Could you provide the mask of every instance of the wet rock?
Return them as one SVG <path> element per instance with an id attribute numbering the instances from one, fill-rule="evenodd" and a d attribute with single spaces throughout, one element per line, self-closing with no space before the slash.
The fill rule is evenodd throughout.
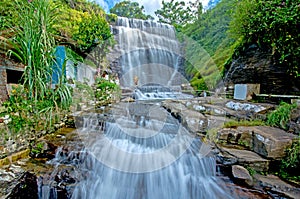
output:
<path id="1" fill-rule="evenodd" d="M 226 107 L 233 110 L 238 111 L 245 111 L 257 113 L 265 110 L 266 108 L 260 105 L 253 104 L 249 103 L 243 103 L 230 101 L 226 103 Z"/>
<path id="2" fill-rule="evenodd" d="M 279 177 L 272 175 L 262 176 L 264 175 L 255 174 L 253 177 L 257 185 L 255 186 L 261 186 L 266 190 L 269 192 L 276 193 L 274 194 L 279 195 L 283 196 L 279 198 L 288 198 L 299 199 L 300 193 L 300 188 L 295 187 L 281 180 Z"/>
<path id="3" fill-rule="evenodd" d="M 190 131 L 194 133 L 201 132 L 205 132 L 207 125 L 207 121 L 206 117 L 202 114 L 196 111 L 188 110 L 183 110 L 182 112 L 178 113 L 182 119 L 183 126 L 184 124 Z"/>
<path id="4" fill-rule="evenodd" d="M 257 171 L 268 171 L 269 169 L 269 160 L 265 159 L 261 157 L 257 154 L 251 151 L 236 149 L 231 148 L 219 147 L 220 151 L 220 152 L 217 156 L 217 161 L 225 165 L 229 165 L 238 164 L 244 166 L 248 166 L 252 168 Z"/>
<path id="5" fill-rule="evenodd" d="M 16 185 L 8 196 L 7 198 L 10 199 L 24 199 L 22 198 L 31 199 L 38 199 L 38 192 L 37 179 L 35 175 L 29 172 L 25 172 L 20 178 L 18 181 L 19 183 Z"/>
<path id="6" fill-rule="evenodd" d="M 239 183 L 245 184 L 249 186 L 253 186 L 253 179 L 248 170 L 245 168 L 239 165 L 233 165 L 232 168 L 232 174 L 234 179 Z"/>

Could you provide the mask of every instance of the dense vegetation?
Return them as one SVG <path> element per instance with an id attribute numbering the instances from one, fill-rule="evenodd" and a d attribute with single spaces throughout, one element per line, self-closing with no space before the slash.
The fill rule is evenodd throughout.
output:
<path id="1" fill-rule="evenodd" d="M 0 116 L 5 119 L 6 128 L 4 131 L 4 141 L 15 138 L 29 140 L 36 138 L 39 131 L 47 131 L 53 129 L 53 124 L 59 122 L 60 120 L 69 109 L 72 102 L 72 88 L 67 85 L 65 73 L 66 61 L 59 67 L 55 55 L 58 44 L 66 46 L 67 58 L 76 61 L 81 60 L 96 48 L 101 50 L 101 52 L 97 51 L 100 55 L 100 59 L 104 57 L 106 48 L 111 44 L 112 38 L 108 22 L 106 20 L 106 14 L 97 4 L 89 2 L 85 0 L 41 0 L 37 1 L 17 0 L 1 0 L 0 11 L 1 16 L 0 25 L 1 51 L 16 61 L 20 62 L 26 67 L 22 77 L 22 85 L 13 88 L 9 99 L 1 104 L 6 108 L 1 110 Z M 54 83 L 52 80 L 54 75 L 59 75 L 59 81 Z"/>

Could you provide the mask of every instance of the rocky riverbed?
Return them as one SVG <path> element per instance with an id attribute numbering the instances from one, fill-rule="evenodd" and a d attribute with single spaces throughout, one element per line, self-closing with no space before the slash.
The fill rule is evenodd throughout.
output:
<path id="1" fill-rule="evenodd" d="M 294 134 L 282 130 L 277 128 L 265 126 L 239 126 L 228 128 L 224 128 L 224 123 L 233 120 L 251 120 L 259 118 L 264 118 L 266 113 L 270 110 L 274 109 L 274 105 L 270 104 L 256 104 L 245 102 L 238 102 L 233 100 L 211 97 L 188 100 L 168 100 L 161 102 L 161 106 L 169 112 L 176 118 L 192 133 L 201 137 L 203 141 L 211 144 L 212 150 L 216 157 L 220 177 L 225 180 L 228 187 L 236 187 L 233 189 L 242 198 L 297 198 L 300 194 L 300 189 L 298 185 L 285 182 L 275 175 L 271 174 L 273 169 L 277 166 L 279 160 L 285 156 L 285 149 L 291 146 L 292 143 L 297 140 L 297 136 L 299 125 L 294 120 Z M 63 154 L 83 147 L 79 134 L 73 129 L 61 129 L 52 134 L 48 135 L 40 139 L 39 143 L 43 143 L 43 152 L 37 156 L 31 153 L 29 158 L 29 152 L 25 151 L 21 154 L 14 156 L 8 157 L 9 162 L 2 161 L 2 166 L 0 170 L 0 181 L 1 185 L 0 194 L 1 198 L 17 198 L 17 195 L 27 197 L 29 192 L 33 199 L 38 197 L 38 186 L 36 182 L 44 182 L 42 178 L 49 174 L 49 170 L 53 170 L 53 165 L 46 162 L 53 158 L 57 149 L 62 150 Z M 64 168 L 69 177 L 63 176 L 61 173 L 57 172 L 56 182 L 62 186 L 59 193 L 64 197 L 68 197 L 64 187 L 77 181 L 75 176 L 68 169 Z M 84 113 L 84 110 L 74 113 L 79 123 L 83 119 L 79 116 Z M 100 119 L 105 119 L 106 115 L 102 114 L 104 118 Z M 294 118 L 300 117 L 295 114 Z M 255 172 L 250 173 L 249 170 Z M 21 187 L 29 187 L 24 189 Z M 33 192 L 37 194 L 32 195 Z"/>

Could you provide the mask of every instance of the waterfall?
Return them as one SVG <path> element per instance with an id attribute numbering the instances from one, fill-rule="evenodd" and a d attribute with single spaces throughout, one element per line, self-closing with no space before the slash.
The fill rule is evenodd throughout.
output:
<path id="1" fill-rule="evenodd" d="M 137 77 L 139 86 L 154 83 L 171 87 L 180 85 L 187 82 L 187 81 L 182 74 L 183 60 L 180 44 L 176 38 L 174 27 L 170 25 L 149 20 L 131 19 L 123 17 L 118 17 L 116 24 L 112 28 L 117 43 L 112 54 L 114 54 L 113 58 L 110 58 L 110 62 L 117 64 L 112 68 L 119 68 L 120 72 L 119 73 L 122 86 L 131 88 L 135 86 L 134 78 Z"/>

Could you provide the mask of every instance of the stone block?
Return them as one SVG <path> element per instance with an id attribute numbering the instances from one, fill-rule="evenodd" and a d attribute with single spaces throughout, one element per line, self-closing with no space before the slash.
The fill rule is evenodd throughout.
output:
<path id="1" fill-rule="evenodd" d="M 234 99 L 241 100 L 248 100 L 252 99 L 252 95 L 255 94 L 259 94 L 260 92 L 260 85 L 258 84 L 236 84 L 234 88 Z"/>

